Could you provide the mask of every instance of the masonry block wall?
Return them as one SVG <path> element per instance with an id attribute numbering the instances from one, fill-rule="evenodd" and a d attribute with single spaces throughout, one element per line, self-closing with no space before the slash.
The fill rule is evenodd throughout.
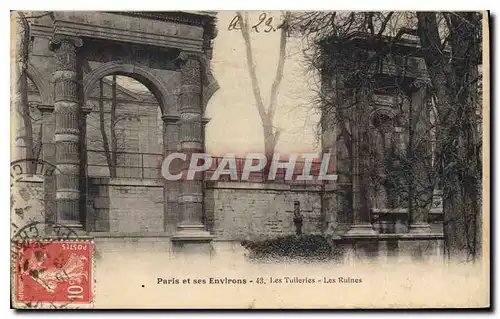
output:
<path id="1" fill-rule="evenodd" d="M 319 187 L 311 186 L 294 190 L 293 186 L 280 184 L 227 183 L 219 182 L 209 185 L 205 191 L 205 209 L 206 223 L 213 234 L 217 236 L 217 240 L 249 240 L 270 238 L 295 234 L 293 219 L 294 202 L 299 200 L 301 213 L 303 217 L 303 233 L 310 234 L 320 234 L 322 230 L 321 193 Z"/>
<path id="2" fill-rule="evenodd" d="M 143 234 L 164 232 L 164 198 L 163 185 L 162 181 L 148 180 L 124 179 L 92 178 L 89 182 L 87 209 L 88 222 L 90 231 L 97 232 L 122 233 L 126 233 L 130 234 L 137 233 Z"/>
<path id="3" fill-rule="evenodd" d="M 335 184 L 328 184 L 324 186 L 324 191 L 322 197 L 322 201 L 323 213 L 325 217 L 325 221 L 324 225 L 325 233 L 334 233 L 340 229 L 339 225 L 344 221 L 340 220 L 339 221 L 338 193 L 336 189 Z"/>
<path id="4" fill-rule="evenodd" d="M 205 194 L 205 209 L 206 223 L 210 231 L 217 236 L 217 240 L 241 240 L 270 238 L 294 234 L 293 211 L 295 201 L 299 201 L 303 220 L 303 233 L 310 234 L 320 234 L 322 230 L 321 195 L 320 188 L 312 186 L 300 189 L 292 189 L 289 185 L 275 184 L 257 184 L 245 185 L 220 182 L 207 187 Z M 162 181 L 95 178 L 91 178 L 89 185 L 87 212 L 91 232 L 141 234 L 165 232 L 169 225 L 165 225 L 163 186 Z"/>

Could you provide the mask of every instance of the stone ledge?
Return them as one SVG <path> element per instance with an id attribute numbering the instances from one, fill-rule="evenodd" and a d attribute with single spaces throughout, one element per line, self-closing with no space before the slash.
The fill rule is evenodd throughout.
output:
<path id="1" fill-rule="evenodd" d="M 178 242 L 187 243 L 198 243 L 212 242 L 215 237 L 216 236 L 210 235 L 206 235 L 190 234 L 192 235 L 187 234 L 184 234 L 180 235 L 174 235 L 169 238 L 173 242 L 180 243 Z"/>
<path id="2" fill-rule="evenodd" d="M 172 234 L 165 232 L 136 232 L 132 233 L 126 232 L 91 232 L 90 231 L 89 236 L 95 238 L 155 238 L 159 237 L 164 238 L 170 238 Z"/>
<path id="3" fill-rule="evenodd" d="M 371 208 L 372 213 L 377 214 L 406 214 L 410 211 L 406 208 Z"/>
<path id="4" fill-rule="evenodd" d="M 279 191 L 288 190 L 310 192 L 321 192 L 321 186 L 315 185 L 304 185 L 300 184 L 296 185 L 277 183 L 265 183 L 243 182 L 209 182 L 205 184 L 207 189 L 230 189 L 253 190 L 270 190 Z"/>
<path id="5" fill-rule="evenodd" d="M 386 240 L 439 240 L 444 239 L 444 234 L 440 233 L 411 233 L 389 234 L 381 234 L 379 233 L 375 235 L 364 235 L 358 236 L 350 235 L 352 236 L 340 235 L 340 237 L 344 240 L 356 239 L 365 240 L 381 241 Z"/>
<path id="6" fill-rule="evenodd" d="M 124 178 L 120 178 L 98 177 L 89 177 L 89 183 L 96 185 L 102 185 L 125 186 L 137 186 L 160 187 L 164 187 L 164 181 L 159 179 L 144 179 Z"/>

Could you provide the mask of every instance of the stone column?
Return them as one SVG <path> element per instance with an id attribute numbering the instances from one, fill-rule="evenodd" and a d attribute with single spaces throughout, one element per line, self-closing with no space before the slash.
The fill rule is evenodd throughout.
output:
<path id="1" fill-rule="evenodd" d="M 352 148 L 352 223 L 350 228 L 346 235 L 355 237 L 372 236 L 376 234 L 371 223 L 370 209 L 368 200 L 367 181 L 366 171 L 367 167 L 365 151 L 368 137 L 366 133 L 368 128 L 368 108 L 366 92 L 362 91 L 359 94 L 359 101 L 351 106 L 352 114 L 351 136 Z"/>
<path id="2" fill-rule="evenodd" d="M 86 106 L 82 106 L 80 114 L 80 142 L 81 148 L 80 159 L 80 213 L 84 218 L 85 227 L 87 231 L 92 231 L 95 227 L 95 221 L 90 219 L 91 216 L 87 216 L 87 204 L 88 172 L 87 173 L 88 165 L 87 141 L 86 137 L 87 133 L 87 119 L 88 115 L 92 112 L 92 107 Z"/>
<path id="3" fill-rule="evenodd" d="M 82 46 L 82 40 L 78 38 L 55 35 L 51 42 L 51 48 L 54 52 L 55 70 L 53 74 L 54 88 L 55 139 L 56 157 L 56 209 L 57 223 L 69 227 L 79 229 L 83 228 L 82 222 L 83 218 L 80 214 L 80 166 L 81 154 L 80 125 L 81 107 L 78 95 L 79 82 L 77 76 L 77 49 Z"/>
<path id="4" fill-rule="evenodd" d="M 164 230 L 170 234 L 175 234 L 178 222 L 180 222 L 179 205 L 178 201 L 179 199 L 180 187 L 181 181 L 169 181 L 165 179 L 164 194 L 164 198 L 165 202 L 164 207 Z M 178 148 L 179 142 L 178 138 L 179 132 L 179 115 L 162 115 L 163 125 L 163 134 L 164 148 L 163 155 L 165 159 L 170 154 L 174 152 L 179 152 Z M 171 162 L 170 169 L 172 173 L 176 172 L 179 168 L 175 165 L 179 164 L 179 160 Z"/>
<path id="5" fill-rule="evenodd" d="M 55 201 L 56 185 L 55 176 L 56 172 L 55 167 L 56 164 L 55 159 L 55 145 L 54 141 L 55 121 L 53 111 L 55 106 L 42 104 L 37 106 L 42 115 L 41 136 L 42 141 L 41 156 L 43 160 L 47 163 L 46 165 L 50 166 L 49 171 L 46 171 L 43 184 L 44 192 L 44 200 L 45 222 L 48 224 L 45 230 L 46 234 L 50 233 L 51 227 L 56 220 L 56 212 Z"/>
<path id="6" fill-rule="evenodd" d="M 430 111 L 427 106 L 428 105 L 426 101 L 427 83 L 418 79 L 413 82 L 413 89 L 411 97 L 410 115 L 409 146 L 409 158 L 411 165 L 409 177 L 409 233 L 426 233 L 430 232 L 430 226 L 428 223 L 428 214 L 431 207 L 433 191 L 430 175 L 432 159 L 430 133 Z"/>
<path id="7" fill-rule="evenodd" d="M 181 71 L 180 106 L 180 114 L 179 123 L 180 127 L 179 138 L 181 150 L 186 156 L 186 160 L 183 169 L 183 176 L 187 176 L 191 154 L 204 152 L 203 127 L 202 111 L 201 102 L 202 102 L 201 95 L 202 74 L 200 56 L 183 52 L 179 57 L 182 62 Z M 212 237 L 204 225 L 203 206 L 203 174 L 196 174 L 195 178 L 191 180 L 184 179 L 180 186 L 179 204 L 180 212 L 180 221 L 177 226 L 177 231 L 172 239 L 178 248 L 183 248 L 184 251 L 205 252 L 210 252 L 210 244 Z"/>

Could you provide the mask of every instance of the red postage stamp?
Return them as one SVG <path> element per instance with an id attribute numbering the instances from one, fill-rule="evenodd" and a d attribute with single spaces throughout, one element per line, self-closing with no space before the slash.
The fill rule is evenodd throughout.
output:
<path id="1" fill-rule="evenodd" d="M 93 296 L 92 289 L 92 266 L 93 243 L 88 241 L 48 241 L 46 242 L 24 242 L 19 248 L 17 255 L 15 286 L 15 298 L 17 302 L 35 302 L 88 304 L 92 303 Z"/>

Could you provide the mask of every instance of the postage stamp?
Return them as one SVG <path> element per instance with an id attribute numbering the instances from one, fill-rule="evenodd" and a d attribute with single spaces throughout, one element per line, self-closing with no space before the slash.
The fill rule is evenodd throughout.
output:
<path id="1" fill-rule="evenodd" d="M 17 255 L 15 277 L 15 302 L 40 302 L 70 304 L 90 304 L 93 300 L 92 286 L 93 280 L 92 266 L 93 242 L 80 240 L 75 241 L 68 240 L 64 241 L 26 241 L 18 248 Z"/>

